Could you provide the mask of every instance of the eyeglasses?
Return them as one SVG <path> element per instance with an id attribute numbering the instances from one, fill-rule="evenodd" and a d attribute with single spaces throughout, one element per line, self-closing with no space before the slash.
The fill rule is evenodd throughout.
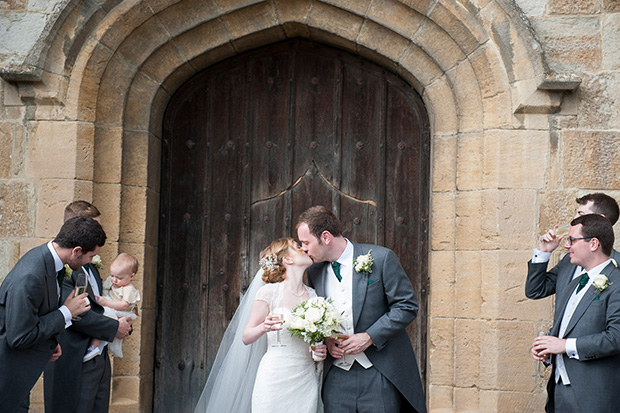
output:
<path id="1" fill-rule="evenodd" d="M 580 237 L 576 238 L 569 236 L 567 240 L 569 244 L 570 245 L 572 246 L 573 245 L 575 241 L 582 240 L 589 240 L 595 237 Z"/>

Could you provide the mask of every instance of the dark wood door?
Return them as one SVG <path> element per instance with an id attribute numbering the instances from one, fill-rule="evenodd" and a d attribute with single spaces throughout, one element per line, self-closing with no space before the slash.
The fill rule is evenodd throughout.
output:
<path id="1" fill-rule="evenodd" d="M 165 114 L 161 198 L 154 404 L 156 412 L 193 412 L 227 325 L 257 268 L 259 252 L 276 238 L 293 235 L 295 219 L 305 209 L 318 203 L 333 209 L 345 225 L 345 236 L 355 241 L 382 244 L 394 250 L 411 279 L 420 301 L 420 313 L 409 329 L 424 380 L 425 376 L 427 328 L 429 177 L 429 124 L 421 97 L 400 78 L 367 61 L 334 49 L 302 40 L 292 40 L 238 56 L 199 73 L 176 92 Z"/>

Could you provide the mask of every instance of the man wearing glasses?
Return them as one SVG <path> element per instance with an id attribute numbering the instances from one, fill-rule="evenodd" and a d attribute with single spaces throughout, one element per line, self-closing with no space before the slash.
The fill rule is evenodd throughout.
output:
<path id="1" fill-rule="evenodd" d="M 568 284 L 573 279 L 581 275 L 581 267 L 571 263 L 567 253 L 559 263 L 550 270 L 545 271 L 552 252 L 557 248 L 564 237 L 555 235 L 554 230 L 550 230 L 539 238 L 539 247 L 535 248 L 532 259 L 528 264 L 528 274 L 525 286 L 525 295 L 531 299 L 540 299 L 556 293 L 556 283 Z M 612 226 L 619 220 L 619 207 L 614 198 L 602 193 L 591 193 L 576 199 L 578 205 L 575 218 L 589 214 L 597 214 L 606 217 L 610 222 Z M 620 253 L 612 249 L 611 257 L 616 263 L 620 263 Z M 544 272 L 542 276 L 539 272 L 542 266 Z M 538 276 L 532 275 L 533 270 Z"/>
<path id="2" fill-rule="evenodd" d="M 580 275 L 570 281 L 557 279 L 554 322 L 549 335 L 535 338 L 531 351 L 535 360 L 552 363 L 553 367 L 547 387 L 548 394 L 546 412 L 583 412 L 588 411 L 605 412 L 616 411 L 618 398 L 615 390 L 620 369 L 620 270 L 610 258 L 614 241 L 613 230 L 609 220 L 598 214 L 588 214 L 572 220 L 569 235 L 563 245 L 571 264 L 582 267 Z M 545 278 L 546 264 L 530 264 L 529 278 L 535 279 Z"/>

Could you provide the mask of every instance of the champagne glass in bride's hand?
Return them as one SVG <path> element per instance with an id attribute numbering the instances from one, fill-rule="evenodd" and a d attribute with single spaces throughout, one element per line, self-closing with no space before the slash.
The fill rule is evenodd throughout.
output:
<path id="1" fill-rule="evenodd" d="M 281 309 L 279 309 L 272 312 L 271 317 L 273 321 L 279 321 L 280 325 L 281 326 L 284 322 L 284 316 Z M 274 347 L 283 347 L 287 345 L 281 343 L 280 330 L 276 330 L 276 343 L 271 346 Z"/>
<path id="2" fill-rule="evenodd" d="M 543 377 L 541 374 L 541 361 L 537 361 L 537 365 L 536 372 L 532 377 L 539 378 Z M 540 336 L 544 336 L 547 334 L 543 331 L 538 332 L 538 337 Z"/>
<path id="3" fill-rule="evenodd" d="M 351 323 L 350 321 L 346 319 L 342 321 L 340 328 L 340 332 L 337 336 L 337 345 L 340 347 L 343 341 L 348 339 L 350 337 L 349 334 Z M 347 357 L 344 353 L 341 358 L 335 363 L 336 366 L 343 367 L 348 367 L 352 365 L 347 359 Z"/>
<path id="4" fill-rule="evenodd" d="M 85 273 L 81 272 L 83 273 L 78 274 L 76 278 L 76 282 L 75 286 L 74 295 L 77 296 L 86 292 L 88 284 L 88 279 Z M 77 321 L 81 320 L 81 317 L 76 315 L 72 317 L 72 321 Z M 84 299 L 86 302 L 87 306 L 91 304 L 86 296 Z"/>

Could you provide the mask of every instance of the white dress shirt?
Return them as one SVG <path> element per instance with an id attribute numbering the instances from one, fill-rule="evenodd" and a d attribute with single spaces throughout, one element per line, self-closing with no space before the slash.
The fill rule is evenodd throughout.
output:
<path id="1" fill-rule="evenodd" d="M 52 240 L 46 244 L 51 253 L 54 259 L 55 266 L 55 270 L 56 274 L 63 269 L 64 265 L 52 244 Z M 68 308 L 64 304 L 58 308 L 64 316 L 65 322 L 65 329 L 72 325 L 72 315 Z M 57 289 L 57 297 L 59 301 L 61 294 L 61 290 L 56 278 L 55 278 Z"/>
<path id="2" fill-rule="evenodd" d="M 338 313 L 343 313 L 343 326 L 347 327 L 345 334 L 350 335 L 354 334 L 352 307 L 353 291 L 352 293 L 353 275 L 353 244 L 347 239 L 347 245 L 343 253 L 337 260 L 340 265 L 340 274 L 343 280 L 339 281 L 333 271 L 333 268 L 329 264 L 328 275 L 326 282 L 326 295 L 332 298 Z M 344 360 L 352 363 L 356 361 L 365 368 L 370 368 L 373 364 L 363 352 L 353 355 L 345 355 Z M 334 360 L 334 365 L 348 371 L 352 366 L 341 366 L 336 364 L 339 360 Z"/>

